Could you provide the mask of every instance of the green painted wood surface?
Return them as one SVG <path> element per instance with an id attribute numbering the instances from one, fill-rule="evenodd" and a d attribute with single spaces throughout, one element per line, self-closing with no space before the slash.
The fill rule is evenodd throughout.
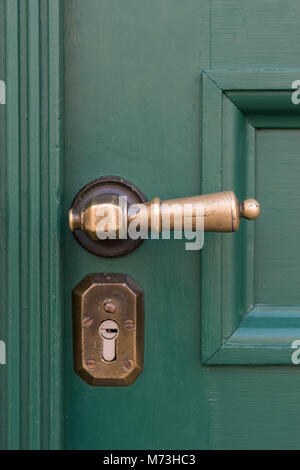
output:
<path id="1" fill-rule="evenodd" d="M 254 261 L 254 225 L 243 226 L 240 235 L 228 235 L 221 252 L 215 249 L 222 237 L 216 233 L 205 236 L 205 253 L 185 252 L 182 241 L 147 241 L 128 257 L 112 260 L 97 258 L 81 249 L 69 232 L 64 220 L 65 405 L 65 447 L 71 448 L 299 448 L 300 426 L 298 396 L 300 381 L 298 370 L 288 366 L 290 350 L 285 346 L 274 360 L 278 347 L 265 347 L 276 338 L 286 343 L 298 334 L 298 308 L 271 309 L 275 327 L 270 326 L 267 310 L 257 308 L 243 323 L 243 312 L 251 309 L 254 286 L 250 284 L 255 269 L 261 269 Z M 121 175 L 137 184 L 149 198 L 158 195 L 162 198 L 196 194 L 202 189 L 215 192 L 225 185 L 234 185 L 240 197 L 252 196 L 258 171 L 264 176 L 270 163 L 264 162 L 263 152 L 273 153 L 265 138 L 258 138 L 261 165 L 256 165 L 256 132 L 229 96 L 230 90 L 245 90 L 255 77 L 255 90 L 289 90 L 293 80 L 299 79 L 298 58 L 300 3 L 291 0 L 270 2 L 239 0 L 139 1 L 116 2 L 68 0 L 64 3 L 65 61 L 65 114 L 64 209 L 65 215 L 76 192 L 91 179 L 107 174 Z M 72 368 L 71 290 L 86 274 L 99 271 L 126 272 L 144 288 L 146 312 L 145 369 L 138 381 L 129 389 L 91 388 L 76 376 Z M 201 348 L 210 351 L 218 347 L 224 336 L 231 336 L 222 356 L 223 364 L 246 364 L 248 360 L 246 342 L 246 357 L 237 353 L 244 336 L 258 346 L 252 359 L 257 364 L 285 363 L 284 366 L 271 367 L 239 365 L 214 367 L 200 363 Z M 281 190 L 287 201 L 289 196 L 289 173 L 294 171 L 295 153 L 298 143 L 298 130 L 288 131 L 273 123 L 280 150 L 286 145 L 285 159 L 290 162 L 285 169 Z M 203 298 L 212 311 L 224 314 L 207 318 L 205 339 L 201 322 Z M 220 274 L 225 262 L 231 280 L 230 295 L 225 296 L 228 283 Z M 215 69 L 202 77 L 208 99 L 204 102 L 201 90 L 201 72 Z M 257 189 L 264 199 L 268 190 L 261 181 Z M 270 275 L 273 266 L 264 262 L 265 275 Z M 281 134 L 293 131 L 291 143 Z M 240 278 L 238 269 L 241 258 L 245 267 Z M 297 190 L 293 187 L 293 200 L 295 204 Z M 298 127 L 297 115 L 291 126 Z M 201 291 L 204 275 L 206 290 Z M 275 161 L 280 165 L 279 149 Z M 228 96 L 222 96 L 222 90 L 228 90 Z M 239 335 L 232 334 L 239 325 Z M 226 166 L 222 164 L 222 151 Z"/>
<path id="2" fill-rule="evenodd" d="M 7 293 L 6 302 L 6 308 L 9 313 L 7 317 L 7 333 L 5 338 L 7 346 L 7 363 L 11 363 L 11 367 L 7 367 L 6 382 L 6 409 L 7 415 L 6 430 L 8 447 L 19 448 L 21 438 L 21 399 L 20 380 L 16 380 L 15 369 L 19 375 L 21 368 L 21 354 L 20 347 L 21 339 L 20 335 L 21 331 L 20 276 L 21 262 L 20 255 L 20 234 L 15 225 L 16 221 L 20 221 L 20 162 L 19 145 L 20 137 L 17 124 L 19 118 L 20 106 L 18 90 L 19 86 L 19 54 L 18 31 L 18 6 L 15 0 L 6 4 L 6 76 L 10 76 L 10 80 L 6 87 L 7 93 L 6 102 L 13 100 L 14 106 L 6 106 L 6 151 L 7 155 L 6 166 L 6 176 L 7 180 L 6 191 L 6 208 L 9 213 L 6 223 L 7 258 L 6 267 Z"/>
<path id="3" fill-rule="evenodd" d="M 7 366 L 0 366 L 0 448 L 181 448 L 299 448 L 299 370 L 289 365 L 289 342 L 298 335 L 297 253 L 293 258 L 290 251 L 296 249 L 297 219 L 292 220 L 293 232 L 288 234 L 289 244 L 277 237 L 265 250 L 258 244 L 254 263 L 254 225 L 244 225 L 239 235 L 206 235 L 204 253 L 185 252 L 183 241 L 149 240 L 128 257 L 112 260 L 97 258 L 80 248 L 67 228 L 67 211 L 76 192 L 93 178 L 107 174 L 120 175 L 133 181 L 149 197 L 170 198 L 220 190 L 223 185 L 233 186 L 241 197 L 251 195 L 254 187 L 270 208 L 280 174 L 281 203 L 297 207 L 297 150 L 299 146 L 298 111 L 285 104 L 292 81 L 299 79 L 300 3 L 294 0 L 253 0 L 163 0 L 113 0 L 63 0 L 0 0 L 0 78 L 7 81 L 7 106 L 0 108 L 1 124 L 1 198 L 1 301 L 0 338 L 7 342 Z M 126 388 L 91 388 L 75 375 L 72 364 L 71 289 L 89 272 L 125 272 L 134 278 L 145 290 L 145 370 L 133 386 Z M 261 97 L 251 100 L 244 91 L 274 92 L 263 99 L 284 113 L 276 119 L 254 112 L 255 121 L 247 122 L 245 107 L 256 106 Z M 228 339 L 222 352 L 221 367 L 201 363 L 201 350 L 207 360 L 224 339 Z M 255 238 L 259 241 L 266 230 L 279 231 L 270 214 L 257 223 Z M 252 292 L 261 303 L 269 299 L 287 304 L 268 307 L 257 305 L 251 310 Z M 288 287 L 275 289 L 280 260 Z M 256 286 L 251 283 L 254 270 L 269 281 Z M 63 26 L 65 65 L 62 77 L 61 35 Z M 64 133 L 65 151 L 62 161 L 62 117 L 65 121 Z M 218 315 L 207 316 L 203 327 L 206 306 Z M 62 85 L 64 81 L 65 114 L 62 114 Z M 276 262 L 271 255 L 276 248 L 282 252 Z M 254 131 L 260 121 L 265 130 Z M 245 267 L 239 276 L 240 259 Z M 247 308 L 252 313 L 242 319 Z M 291 218 L 291 208 L 284 217 Z"/>
<path id="4" fill-rule="evenodd" d="M 206 390 L 203 384 L 209 371 L 201 371 L 200 354 L 200 252 L 185 252 L 183 240 L 147 241 L 129 256 L 110 260 L 93 256 L 80 247 L 68 229 L 66 218 L 64 222 L 65 324 L 65 444 L 67 448 L 171 448 L 207 446 L 207 426 Z M 83 185 L 98 176 L 109 174 L 120 175 L 132 181 L 150 198 L 158 193 L 161 199 L 199 193 L 201 168 L 199 128 L 200 106 L 200 71 L 208 64 L 209 50 L 200 45 L 208 44 L 209 2 L 190 2 L 188 8 L 184 9 L 180 0 L 128 1 L 107 2 L 91 0 L 87 4 L 80 1 L 65 2 L 65 137 L 64 214 L 68 210 L 75 194 Z M 73 372 L 71 320 L 71 290 L 88 272 L 127 272 L 145 291 L 145 368 L 138 380 L 130 388 L 91 388 Z"/>
<path id="5" fill-rule="evenodd" d="M 257 0 L 250 2 L 246 0 L 230 0 L 226 1 L 220 0 L 211 0 L 211 36 L 212 40 L 211 57 L 212 67 L 217 69 L 248 68 L 274 69 L 283 68 L 296 68 L 299 63 L 296 56 L 296 46 L 299 41 L 299 2 L 292 0 L 287 0 L 283 2 L 279 0 L 269 1 Z"/>
<path id="6" fill-rule="evenodd" d="M 0 197 L 0 242 L 1 246 L 0 253 L 0 307 L 1 311 L 0 318 L 0 337 L 2 341 L 4 340 L 2 337 L 3 333 L 6 329 L 7 320 L 7 316 L 2 313 L 5 312 L 6 302 L 6 260 L 4 255 L 3 255 L 6 250 L 6 225 L 5 221 L 6 213 L 6 158 L 0 158 L 0 176 L 1 180 Z M 1 38 L 3 38 L 0 43 L 0 79 L 4 81 L 5 73 L 5 33 L 5 15 L 4 2 L 0 2 L 0 29 L 2 33 Z M 3 155 L 5 151 L 6 121 L 5 105 L 0 105 L 0 154 Z M 5 404 L 6 398 L 6 387 L 0 385 L 0 400 L 1 405 L 0 418 L 0 426 L 2 430 L 5 428 L 7 412 Z M 6 368 L 0 365 L 0 384 L 6 384 Z M 6 439 L 5 433 L 1 432 L 0 435 L 0 448 L 4 448 Z"/>
<path id="7" fill-rule="evenodd" d="M 6 104 L 1 110 L 1 336 L 7 346 L 7 365 L 1 366 L 1 392 L 0 411 L 1 419 L 0 446 L 4 449 L 35 449 L 60 447 L 62 443 L 62 408 L 61 351 L 62 337 L 61 297 L 60 210 L 61 184 L 61 105 L 62 101 L 61 84 L 61 6 L 57 0 L 36 0 L 20 1 L 14 0 L 1 0 L 1 78 L 6 81 L 7 95 Z"/>

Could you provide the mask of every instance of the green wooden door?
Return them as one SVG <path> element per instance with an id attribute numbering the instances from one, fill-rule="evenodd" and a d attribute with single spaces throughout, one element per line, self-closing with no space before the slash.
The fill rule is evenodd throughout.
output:
<path id="1" fill-rule="evenodd" d="M 18 326 L 19 337 L 13 336 L 12 320 L 4 321 L 1 338 L 7 341 L 7 365 L 0 370 L 6 384 L 3 402 L 3 422 L 9 431 L 2 440 L 3 447 L 60 447 L 74 449 L 224 449 L 299 448 L 300 422 L 298 352 L 300 345 L 300 249 L 299 244 L 300 106 L 297 102 L 299 84 L 300 0 L 257 0 L 125 0 L 65 0 L 59 3 L 29 1 L 26 19 L 29 72 L 41 86 L 25 92 L 30 102 L 16 101 L 20 109 L 8 108 L 7 155 L 15 155 L 13 116 L 29 106 L 29 131 L 21 118 L 20 144 L 23 149 L 25 135 L 29 135 L 33 153 L 23 154 L 28 160 L 26 171 L 20 154 L 4 168 L 11 180 L 16 164 L 28 201 L 8 187 L 7 208 L 18 202 L 17 217 L 23 208 L 31 214 L 22 239 L 10 238 L 14 228 L 12 218 L 4 236 L 8 246 L 6 304 Z M 240 199 L 256 197 L 263 207 L 260 219 L 256 223 L 244 221 L 238 234 L 205 234 L 203 251 L 185 251 L 185 240 L 147 240 L 130 255 L 114 259 L 98 258 L 80 247 L 68 228 L 67 214 L 76 193 L 89 181 L 104 175 L 119 175 L 134 183 L 150 199 L 155 196 L 165 199 L 233 189 Z M 91 387 L 73 372 L 71 291 L 89 273 L 113 272 L 128 274 L 145 290 L 145 361 L 143 373 L 131 387 Z M 21 27 L 11 20 L 20 17 L 15 0 L 6 2 L 6 49 L 16 54 L 14 36 Z M 46 65 L 34 50 L 34 28 L 38 17 L 46 21 L 40 25 L 40 46 L 47 54 Z M 6 78 L 16 79 L 14 67 L 25 68 L 18 55 L 6 63 Z M 24 320 L 18 309 L 28 298 L 30 303 Z M 33 369 L 20 360 L 27 351 L 34 362 Z M 22 86 L 21 82 L 8 88 L 8 98 Z M 19 291 L 15 295 L 12 278 L 17 272 Z M 27 273 L 23 266 L 29 266 L 29 284 L 21 284 Z M 64 67 L 58 33 L 63 34 Z M 12 359 L 21 371 L 16 382 Z M 29 259 L 22 248 L 22 241 L 29 244 Z M 19 257 L 23 257 L 17 266 L 8 262 Z M 39 223 L 45 227 L 33 238 Z M 26 428 L 30 434 L 26 439 L 20 437 Z M 36 162 L 40 162 L 39 176 L 35 175 Z M 27 342 L 22 339 L 22 324 L 25 329 Z M 42 109 L 38 123 L 36 109 Z M 35 138 L 34 128 L 43 141 Z M 41 260 L 36 272 L 35 259 Z M 35 72 L 40 65 L 42 77 Z M 21 384 L 26 392 L 23 402 Z"/>

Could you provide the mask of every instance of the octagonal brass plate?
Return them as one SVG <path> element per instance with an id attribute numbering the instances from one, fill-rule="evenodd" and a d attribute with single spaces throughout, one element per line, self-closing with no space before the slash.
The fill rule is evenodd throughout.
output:
<path id="1" fill-rule="evenodd" d="M 88 383 L 95 386 L 124 386 L 132 384 L 143 370 L 144 340 L 144 314 L 143 291 L 129 276 L 122 274 L 101 273 L 88 275 L 74 288 L 72 297 L 73 305 L 73 333 L 74 367 L 77 374 Z M 107 341 L 103 335 L 103 325 L 113 325 L 112 329 L 107 329 Z M 108 354 L 106 350 L 108 344 Z"/>

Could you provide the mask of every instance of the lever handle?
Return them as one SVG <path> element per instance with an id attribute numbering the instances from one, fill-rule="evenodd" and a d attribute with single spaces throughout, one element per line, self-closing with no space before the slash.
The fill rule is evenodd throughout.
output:
<path id="1" fill-rule="evenodd" d="M 164 210 L 170 214 L 170 230 L 184 229 L 184 219 L 190 217 L 192 230 L 196 230 L 197 226 L 197 217 L 204 217 L 204 231 L 209 232 L 236 232 L 239 228 L 241 218 L 243 217 L 249 220 L 253 220 L 257 219 L 260 213 L 260 204 L 254 199 L 248 199 L 240 203 L 232 190 L 222 192 L 183 198 L 161 201 L 157 197 L 144 205 L 147 210 L 146 214 L 148 218 L 148 226 L 153 230 L 157 232 L 162 232 L 162 221 Z M 128 219 L 129 223 L 134 220 L 138 215 L 129 215 Z M 197 216 L 197 207 L 202 208 L 202 213 L 200 209 Z"/>
<path id="2" fill-rule="evenodd" d="M 163 219 L 165 212 L 169 212 L 169 230 L 183 230 L 185 221 L 189 218 L 189 226 L 194 232 L 200 224 L 198 218 L 202 217 L 202 226 L 205 232 L 238 232 L 241 218 L 245 218 L 249 220 L 256 220 L 260 214 L 260 204 L 254 199 L 247 199 L 240 203 L 233 191 L 229 191 L 163 201 L 158 198 L 148 201 L 141 197 L 137 202 L 133 197 L 137 193 L 137 189 L 131 185 L 129 190 L 136 191 L 128 201 L 128 183 L 114 178 L 110 187 L 106 178 L 104 184 L 102 179 L 96 181 L 91 188 L 87 187 L 82 190 L 77 197 L 69 213 L 69 229 L 76 234 L 78 231 L 87 234 L 89 238 L 95 242 L 103 241 L 107 234 L 114 232 L 117 238 L 123 238 L 132 222 L 138 222 L 147 226 L 149 230 L 159 233 L 164 228 Z M 109 218 L 109 224 L 99 224 L 104 217 Z M 127 204 L 123 204 L 122 195 L 126 197 Z M 85 239 L 80 239 L 82 244 Z M 118 180 L 118 187 L 115 186 Z"/>
<path id="3" fill-rule="evenodd" d="M 110 231 L 120 232 L 125 223 L 126 228 L 132 222 L 138 218 L 142 223 L 146 217 L 150 230 L 160 233 L 162 229 L 162 224 L 163 210 L 169 208 L 170 220 L 170 229 L 183 229 L 184 225 L 184 219 L 190 216 L 192 219 L 192 229 L 195 230 L 197 226 L 197 207 L 203 207 L 204 225 L 204 231 L 209 232 L 234 232 L 238 231 L 241 218 L 243 217 L 249 220 L 253 220 L 257 219 L 260 213 L 260 207 L 258 202 L 254 199 L 248 199 L 240 203 L 237 199 L 234 191 L 225 191 L 219 193 L 162 201 L 158 198 L 144 204 L 139 204 L 138 210 L 132 211 L 125 212 L 126 209 L 121 207 L 116 200 L 98 202 L 94 202 L 77 214 L 71 209 L 69 213 L 69 227 L 72 232 L 78 229 L 87 233 L 91 239 L 95 240 L 99 239 L 99 229 L 97 232 L 97 225 L 101 218 L 108 215 L 114 213 L 110 218 L 111 222 L 107 227 L 103 226 L 103 233 Z"/>

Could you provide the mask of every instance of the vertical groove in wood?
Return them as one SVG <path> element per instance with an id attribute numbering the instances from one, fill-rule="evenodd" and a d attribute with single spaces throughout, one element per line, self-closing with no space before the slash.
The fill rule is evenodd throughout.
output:
<path id="1" fill-rule="evenodd" d="M 41 342 L 42 338 L 41 331 L 42 314 L 41 307 L 41 293 L 42 289 L 41 280 L 40 257 L 42 216 L 41 211 L 40 186 L 41 177 L 40 172 L 40 47 L 39 14 L 39 0 L 27 0 L 28 44 L 28 191 L 28 239 L 29 255 L 28 259 L 29 275 L 29 313 L 28 318 L 29 340 L 28 363 L 29 361 L 28 376 L 29 402 L 30 417 L 28 415 L 28 434 L 30 438 L 26 448 L 39 449 L 41 446 L 41 415 L 42 411 L 41 394 L 42 366 L 43 359 L 41 355 Z"/>
<path id="2" fill-rule="evenodd" d="M 49 242 L 49 353 L 50 363 L 49 414 L 49 448 L 57 448 L 61 445 L 63 437 L 63 407 L 62 384 L 63 371 L 62 348 L 63 341 L 62 286 L 61 222 L 62 180 L 62 148 L 63 138 L 62 115 L 62 46 L 61 42 L 62 20 L 62 6 L 60 0 L 52 0 L 48 2 L 49 54 L 48 60 L 49 66 L 49 88 L 48 92 L 49 100 L 49 140 L 48 144 L 49 160 L 49 213 L 48 220 L 50 237 Z"/>
<path id="3" fill-rule="evenodd" d="M 6 73 L 7 91 L 6 120 L 7 152 L 2 138 L 0 148 L 5 158 L 1 159 L 2 180 L 1 194 L 6 196 L 1 227 L 7 227 L 1 242 L 1 276 L 1 292 L 1 323 L 0 340 L 3 334 L 7 342 L 7 365 L 1 371 L 0 393 L 2 434 L 0 447 L 4 449 L 22 449 L 61 448 L 63 411 L 62 404 L 62 344 L 61 273 L 60 232 L 62 128 L 61 124 L 62 92 L 61 21 L 59 0 L 0 0 L 0 10 L 5 11 L 6 35 Z M 1 125 L 1 137 L 5 134 Z"/>
<path id="4" fill-rule="evenodd" d="M 28 327 L 29 317 L 29 274 L 28 257 L 29 253 L 28 236 L 28 206 L 29 202 L 28 193 L 29 189 L 28 180 L 28 95 L 27 91 L 28 87 L 28 79 L 27 54 L 28 48 L 27 33 L 27 10 L 25 2 L 19 2 L 19 21 L 20 67 L 20 114 L 19 118 L 20 126 L 20 202 L 21 209 L 20 220 L 21 254 L 21 323 L 21 357 L 22 361 L 21 365 L 20 376 L 22 395 L 22 403 L 29 403 L 29 389 L 27 381 L 30 363 L 29 356 L 29 344 L 30 340 Z M 28 438 L 28 406 L 21 406 L 21 427 L 20 448 L 27 448 Z"/>
<path id="5" fill-rule="evenodd" d="M 247 268 L 245 271 L 246 276 L 244 289 L 245 293 L 245 309 L 248 313 L 254 306 L 254 293 L 255 271 L 255 244 L 256 224 L 247 224 L 245 228 L 246 233 L 245 254 L 245 265 Z M 246 161 L 244 178 L 246 183 L 246 197 L 250 197 L 252 193 L 256 199 L 256 130 L 251 124 L 247 122 L 246 145 L 247 158 Z"/>
<path id="6" fill-rule="evenodd" d="M 49 238 L 48 209 L 49 164 L 48 145 L 48 45 L 48 0 L 41 0 L 40 5 L 40 22 L 41 26 L 40 37 L 40 48 L 41 60 L 40 77 L 41 121 L 40 146 L 41 158 L 40 162 L 41 180 L 41 217 L 43 221 L 41 228 L 41 238 L 42 242 L 41 249 L 41 281 L 43 286 L 41 300 L 42 315 L 43 319 L 41 330 L 42 338 L 49 338 L 49 308 L 48 304 L 49 288 Z M 41 352 L 44 370 L 49 372 L 43 374 L 42 389 L 42 413 L 41 417 L 42 429 L 42 440 L 41 447 L 45 449 L 49 448 L 49 396 L 48 394 L 50 385 L 49 368 L 50 359 L 49 356 L 49 341 L 43 340 L 41 344 Z"/>

